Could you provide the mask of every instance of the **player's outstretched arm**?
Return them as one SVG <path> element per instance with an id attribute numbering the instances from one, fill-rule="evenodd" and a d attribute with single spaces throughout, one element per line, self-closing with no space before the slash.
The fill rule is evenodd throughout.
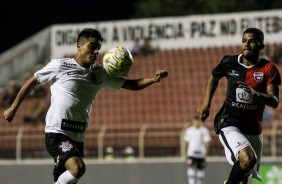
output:
<path id="1" fill-rule="evenodd" d="M 168 72 L 165 70 L 158 70 L 155 72 L 155 76 L 147 78 L 137 79 L 126 79 L 122 87 L 122 88 L 130 90 L 140 90 L 145 88 L 154 83 L 159 82 L 164 78 L 168 77 Z"/>
<path id="2" fill-rule="evenodd" d="M 17 96 L 12 104 L 8 109 L 4 111 L 4 119 L 10 122 L 12 121 L 15 115 L 17 110 L 21 103 L 24 99 L 34 87 L 38 84 L 38 80 L 33 76 L 31 78 L 27 80 L 21 88 Z"/>

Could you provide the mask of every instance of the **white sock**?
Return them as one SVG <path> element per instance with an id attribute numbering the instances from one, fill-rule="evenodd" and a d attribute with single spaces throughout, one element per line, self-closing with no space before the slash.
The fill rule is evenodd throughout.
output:
<path id="1" fill-rule="evenodd" d="M 73 184 L 77 182 L 79 180 L 73 176 L 67 169 L 65 172 L 60 175 L 56 183 L 57 184 Z"/>
<path id="2" fill-rule="evenodd" d="M 197 179 L 196 183 L 199 184 L 203 184 L 204 176 L 205 176 L 205 172 L 202 170 L 197 170 L 196 175 L 196 181 Z"/>
<path id="3" fill-rule="evenodd" d="M 191 184 L 196 184 L 196 174 L 194 169 L 190 168 L 188 168 L 187 171 L 188 183 Z"/>

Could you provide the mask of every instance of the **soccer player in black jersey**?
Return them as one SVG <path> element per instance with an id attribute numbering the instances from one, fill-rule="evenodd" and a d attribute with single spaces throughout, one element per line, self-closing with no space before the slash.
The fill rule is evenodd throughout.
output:
<path id="1" fill-rule="evenodd" d="M 203 104 L 198 111 L 200 117 L 203 122 L 208 118 L 212 99 L 217 88 L 220 79 L 226 77 L 228 82 L 226 98 L 224 103 L 214 120 L 214 127 L 225 150 L 225 154 L 228 161 L 233 166 L 226 184 L 247 184 L 249 176 L 257 179 L 262 180 L 259 173 L 259 167 L 262 150 L 262 126 L 261 124 L 263 112 L 266 105 L 276 109 L 279 102 L 279 87 L 281 84 L 281 78 L 276 65 L 272 62 L 260 56 L 260 52 L 264 47 L 264 33 L 260 30 L 256 28 L 248 28 L 243 33 L 242 38 L 241 49 L 242 53 L 238 55 L 228 55 L 224 56 L 220 63 L 214 68 L 208 82 L 205 98 Z"/>

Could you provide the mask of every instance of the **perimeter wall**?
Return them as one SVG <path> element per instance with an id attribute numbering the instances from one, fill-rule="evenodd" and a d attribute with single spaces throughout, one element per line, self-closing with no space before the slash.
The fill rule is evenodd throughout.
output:
<path id="1" fill-rule="evenodd" d="M 136 160 L 127 161 L 123 160 L 109 161 L 89 160 L 85 160 L 87 166 L 87 170 L 84 176 L 79 182 L 79 184 L 156 184 L 186 184 L 186 166 L 184 160 L 169 158 L 167 159 L 154 159 L 152 160 L 148 159 L 141 161 Z M 52 175 L 53 165 L 51 160 L 46 160 L 36 161 L 26 160 L 21 162 L 11 161 L 0 161 L 0 184 L 52 184 Z M 229 164 L 222 158 L 218 160 L 213 159 L 208 161 L 208 166 L 206 171 L 205 184 L 222 184 L 228 175 L 231 168 Z M 279 184 L 279 177 L 281 177 L 281 165 L 279 166 L 280 161 L 276 160 L 277 161 L 268 161 L 263 163 L 263 168 L 268 168 L 263 174 L 264 184 Z M 275 172 L 280 171 L 280 173 Z"/>

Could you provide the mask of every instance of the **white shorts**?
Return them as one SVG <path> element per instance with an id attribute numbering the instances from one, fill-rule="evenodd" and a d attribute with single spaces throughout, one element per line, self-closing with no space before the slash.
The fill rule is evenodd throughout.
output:
<path id="1" fill-rule="evenodd" d="M 252 171 L 251 172 L 253 176 L 253 177 L 257 178 L 259 174 L 259 167 L 261 159 L 263 143 L 263 138 L 261 134 L 259 135 L 247 135 L 242 133 L 237 127 L 231 126 L 229 127 L 223 128 L 220 130 L 224 133 L 220 133 L 219 136 L 220 141 L 224 148 L 226 157 L 229 163 L 232 165 L 237 161 L 238 161 L 238 157 L 239 151 L 248 146 L 250 146 L 254 151 L 257 157 L 257 161 L 256 165 Z"/>

